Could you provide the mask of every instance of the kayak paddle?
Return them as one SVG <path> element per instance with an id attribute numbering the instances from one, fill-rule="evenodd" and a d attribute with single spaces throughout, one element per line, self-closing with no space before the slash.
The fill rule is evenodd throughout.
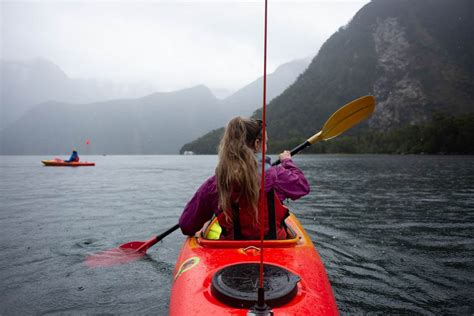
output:
<path id="1" fill-rule="evenodd" d="M 362 121 L 366 119 L 373 113 L 375 106 L 375 98 L 372 96 L 364 96 L 345 105 L 335 112 L 326 122 L 321 130 L 303 143 L 291 150 L 292 156 L 300 152 L 304 149 L 321 140 L 328 140 L 337 136 Z M 86 259 L 86 264 L 91 267 L 109 266 L 117 264 L 121 264 L 142 258 L 145 254 L 148 248 L 149 248 L 179 228 L 178 223 L 161 234 L 147 241 L 135 241 L 126 243 L 117 248 L 112 249 L 93 255 L 89 255 Z M 278 160 L 271 164 L 276 165 L 281 162 Z"/>
<path id="2" fill-rule="evenodd" d="M 361 97 L 345 105 L 339 109 L 327 120 L 322 129 L 322 130 L 312 136 L 304 142 L 291 150 L 291 157 L 304 149 L 321 140 L 325 141 L 333 138 L 339 135 L 360 122 L 368 118 L 373 112 L 375 108 L 375 98 L 369 95 Z M 278 159 L 271 165 L 278 165 L 281 161 Z"/>
<path id="3" fill-rule="evenodd" d="M 145 254 L 148 248 L 149 248 L 179 228 L 179 224 L 177 224 L 167 230 L 163 233 L 150 239 L 150 240 L 144 242 L 142 241 L 134 241 L 126 243 L 116 248 L 104 251 L 100 253 L 87 256 L 86 260 L 86 264 L 91 267 L 97 267 L 110 266 L 118 264 L 122 264 L 142 258 Z"/>

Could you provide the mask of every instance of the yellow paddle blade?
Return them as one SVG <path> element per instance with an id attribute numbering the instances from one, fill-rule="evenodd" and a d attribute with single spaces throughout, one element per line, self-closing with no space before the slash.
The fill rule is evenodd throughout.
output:
<path id="1" fill-rule="evenodd" d="M 375 98 L 369 95 L 357 99 L 345 105 L 338 110 L 328 119 L 320 132 L 308 139 L 308 142 L 312 144 L 319 140 L 328 140 L 337 136 L 344 132 L 355 125 L 368 118 L 373 112 L 375 108 Z"/>

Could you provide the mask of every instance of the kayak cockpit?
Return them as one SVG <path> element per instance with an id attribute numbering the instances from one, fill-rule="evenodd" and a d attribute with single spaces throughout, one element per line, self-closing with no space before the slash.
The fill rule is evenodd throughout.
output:
<path id="1" fill-rule="evenodd" d="M 261 247 L 262 245 L 260 240 L 223 240 L 219 239 L 221 231 L 219 224 L 218 226 L 217 218 L 215 218 L 205 225 L 202 230 L 197 233 L 196 236 L 197 243 L 206 248 L 238 248 L 257 247 Z M 263 248 L 288 247 L 293 247 L 300 241 L 301 237 L 298 227 L 292 225 L 293 221 L 288 221 L 287 229 L 288 237 L 287 239 L 273 240 L 263 240 Z"/>

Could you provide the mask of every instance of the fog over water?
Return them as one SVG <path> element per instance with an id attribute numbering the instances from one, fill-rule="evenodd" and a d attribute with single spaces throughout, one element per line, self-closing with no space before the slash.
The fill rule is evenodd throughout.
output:
<path id="1" fill-rule="evenodd" d="M 82 160 L 96 161 L 96 168 L 48 168 L 41 165 L 39 156 L 0 156 L 0 289 L 0 315 L 62 313 L 111 314 L 167 314 L 173 267 L 184 238 L 179 232 L 173 233 L 148 251 L 148 255 L 139 261 L 115 267 L 92 269 L 83 264 L 86 256 L 134 240 L 146 240 L 175 224 L 185 204 L 200 184 L 212 174 L 217 160 L 217 156 L 81 156 Z M 373 313 L 438 315 L 442 314 L 471 315 L 474 311 L 472 288 L 474 281 L 474 160 L 472 156 L 407 156 L 301 155 L 294 158 L 309 180 L 313 191 L 309 195 L 289 205 L 310 235 L 325 265 L 341 314 L 362 314 Z"/>

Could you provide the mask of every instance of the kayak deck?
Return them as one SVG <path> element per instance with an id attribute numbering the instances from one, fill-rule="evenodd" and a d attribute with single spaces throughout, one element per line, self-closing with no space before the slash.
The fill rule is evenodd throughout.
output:
<path id="1" fill-rule="evenodd" d="M 243 263 L 258 263 L 260 259 L 260 252 L 261 242 L 257 240 L 232 241 L 222 240 L 208 240 L 203 238 L 201 232 L 197 232 L 196 236 L 187 238 L 183 246 L 174 271 L 174 283 L 171 291 L 170 308 L 170 315 L 206 315 L 217 314 L 247 315 L 248 309 L 228 306 L 217 299 L 212 292 L 212 279 L 217 272 L 225 267 Z M 292 233 L 294 238 L 283 240 L 264 240 L 264 263 L 270 265 L 281 267 L 298 276 L 300 280 L 297 284 L 297 292 L 291 300 L 282 306 L 275 307 L 271 306 L 275 315 L 338 315 L 337 307 L 331 287 L 322 262 L 309 237 L 295 216 L 291 214 L 286 220 L 287 225 Z M 259 280 L 249 280 L 257 285 Z"/>
<path id="2" fill-rule="evenodd" d="M 41 161 L 44 165 L 45 166 L 64 167 L 70 167 L 89 166 L 95 166 L 95 163 L 93 162 L 66 162 L 62 160 L 43 160 Z"/>

